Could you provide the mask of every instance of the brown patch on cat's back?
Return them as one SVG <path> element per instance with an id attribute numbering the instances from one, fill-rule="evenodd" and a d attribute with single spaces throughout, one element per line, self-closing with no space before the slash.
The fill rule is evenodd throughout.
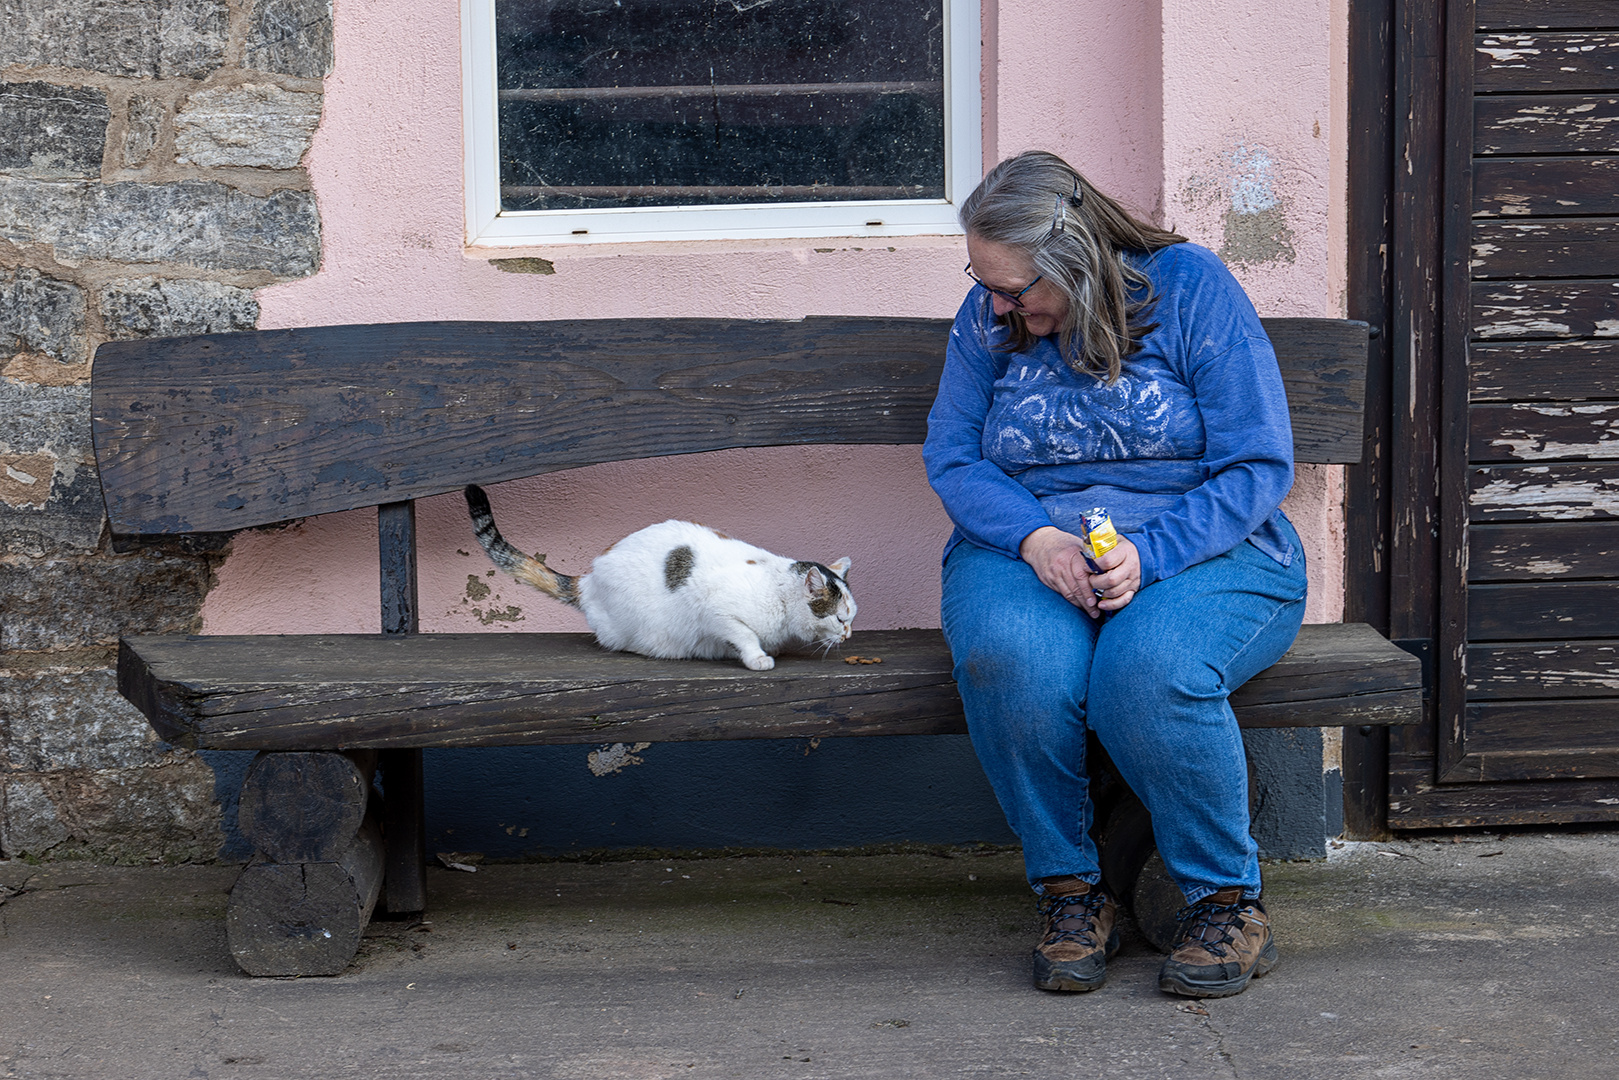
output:
<path id="1" fill-rule="evenodd" d="M 671 550 L 666 557 L 664 568 L 666 586 L 670 592 L 676 591 L 690 578 L 694 563 L 694 550 L 688 545 L 682 545 Z"/>

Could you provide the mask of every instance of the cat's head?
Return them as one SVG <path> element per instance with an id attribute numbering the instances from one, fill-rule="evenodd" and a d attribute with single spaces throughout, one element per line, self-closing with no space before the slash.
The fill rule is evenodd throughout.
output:
<path id="1" fill-rule="evenodd" d="M 848 585 L 847 575 L 852 564 L 845 556 L 828 565 L 809 562 L 797 562 L 792 569 L 801 578 L 804 604 L 800 611 L 803 638 L 827 648 L 840 644 L 850 636 L 852 621 L 857 611 L 857 606 Z"/>

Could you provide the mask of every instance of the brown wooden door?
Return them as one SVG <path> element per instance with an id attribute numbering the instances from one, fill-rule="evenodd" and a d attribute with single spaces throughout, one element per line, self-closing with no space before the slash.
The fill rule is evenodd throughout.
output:
<path id="1" fill-rule="evenodd" d="M 1382 241 L 1391 247 L 1386 284 L 1389 372 L 1382 446 L 1390 459 L 1379 489 L 1388 626 L 1432 661 L 1431 724 L 1390 738 L 1387 757 L 1387 823 L 1394 828 L 1619 819 L 1619 3 L 1612 0 L 1405 0 L 1386 9 L 1392 33 L 1389 215 Z"/>

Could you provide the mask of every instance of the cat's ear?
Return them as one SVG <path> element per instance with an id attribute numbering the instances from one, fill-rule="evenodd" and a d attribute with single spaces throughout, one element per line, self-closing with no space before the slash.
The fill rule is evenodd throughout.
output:
<path id="1" fill-rule="evenodd" d="M 825 594 L 827 590 L 827 580 L 820 567 L 811 565 L 805 575 L 804 580 L 806 595 L 812 598 L 819 597 Z"/>
<path id="2" fill-rule="evenodd" d="M 830 564 L 829 568 L 841 578 L 847 579 L 848 573 L 852 563 L 848 557 L 843 557 Z"/>

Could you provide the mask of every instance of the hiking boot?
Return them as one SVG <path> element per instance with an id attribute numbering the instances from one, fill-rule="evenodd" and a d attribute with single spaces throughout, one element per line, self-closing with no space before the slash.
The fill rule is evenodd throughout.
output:
<path id="1" fill-rule="evenodd" d="M 1033 951 L 1033 972 L 1035 985 L 1040 989 L 1079 992 L 1094 990 L 1103 985 L 1106 977 L 1106 958 L 1118 951 L 1117 904 L 1105 891 L 1076 877 L 1043 880 L 1044 893 L 1039 897 L 1038 908 L 1043 924 L 1043 938 Z"/>
<path id="2" fill-rule="evenodd" d="M 1159 986 L 1163 992 L 1184 996 L 1206 998 L 1231 996 L 1243 991 L 1251 978 L 1265 975 L 1277 965 L 1278 957 L 1267 913 L 1260 901 L 1242 899 L 1240 887 L 1229 887 L 1182 909 L 1177 915 L 1179 927 L 1173 949 L 1161 968 Z"/>

